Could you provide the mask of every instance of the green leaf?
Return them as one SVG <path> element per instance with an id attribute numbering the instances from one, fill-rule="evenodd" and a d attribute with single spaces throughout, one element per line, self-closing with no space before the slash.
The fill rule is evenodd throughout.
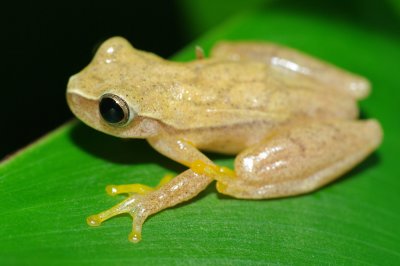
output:
<path id="1" fill-rule="evenodd" d="M 203 0 L 177 0 L 178 5 L 183 12 L 180 12 L 184 20 L 183 27 L 186 37 L 196 37 L 219 24 L 231 16 L 244 10 L 252 10 L 267 2 L 271 2 L 271 0 L 248 0 L 244 1 L 240 0 L 229 0 L 229 5 L 227 1 Z"/>
<path id="2" fill-rule="evenodd" d="M 247 39 L 270 40 L 297 48 L 369 78 L 373 85 L 373 94 L 360 104 L 365 117 L 376 117 L 383 124 L 385 139 L 379 150 L 340 180 L 312 194 L 282 199 L 250 201 L 229 198 L 217 194 L 212 185 L 198 197 L 190 202 L 154 215 L 144 225 L 142 242 L 136 245 L 127 241 L 131 220 L 127 215 L 111 219 L 98 228 L 89 228 L 84 220 L 87 216 L 110 207 L 123 199 L 107 196 L 104 189 L 107 184 L 138 183 L 153 185 L 166 173 L 179 173 L 183 168 L 153 151 L 144 140 L 123 141 L 95 131 L 76 121 L 66 124 L 2 164 L 0 170 L 0 264 L 66 264 L 127 265 L 204 264 L 213 265 L 246 264 L 363 264 L 394 265 L 400 261 L 400 174 L 398 163 L 400 124 L 398 115 L 400 94 L 398 87 L 400 50 L 399 37 L 394 32 L 373 30 L 361 24 L 311 12 L 277 8 L 260 10 L 237 17 L 195 42 L 208 49 L 219 39 Z M 190 45 L 174 58 L 182 60 L 194 57 L 194 45 Z M 221 164 L 232 166 L 232 159 L 215 155 L 214 159 Z"/>

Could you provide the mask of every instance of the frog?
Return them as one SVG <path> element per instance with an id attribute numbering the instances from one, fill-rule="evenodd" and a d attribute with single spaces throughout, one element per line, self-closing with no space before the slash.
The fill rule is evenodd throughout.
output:
<path id="1" fill-rule="evenodd" d="M 215 44 L 207 57 L 201 48 L 197 47 L 193 61 L 184 62 L 169 61 L 152 53 L 134 48 L 124 37 L 112 37 L 104 42 L 98 49 L 90 64 L 69 79 L 66 94 L 68 104 L 73 114 L 90 127 L 107 134 L 124 139 L 144 139 L 159 153 L 184 166 L 186 170 L 174 177 L 168 175 L 162 178 L 156 187 L 135 183 L 131 184 L 109 185 L 105 189 L 109 195 L 125 194 L 127 198 L 111 208 L 88 217 L 86 222 L 91 226 L 99 226 L 106 220 L 120 214 L 129 214 L 132 218 L 132 229 L 128 239 L 134 243 L 141 241 L 143 224 L 149 216 L 194 198 L 214 182 L 217 192 L 236 199 L 258 200 L 296 196 L 313 192 L 337 179 L 361 162 L 379 147 L 384 133 L 377 119 L 359 119 L 358 101 L 368 96 L 371 89 L 370 83 L 365 77 L 355 74 L 293 48 L 265 41 L 220 41 Z M 211 152 L 235 156 L 233 169 L 216 164 L 208 157 L 207 152 Z"/>

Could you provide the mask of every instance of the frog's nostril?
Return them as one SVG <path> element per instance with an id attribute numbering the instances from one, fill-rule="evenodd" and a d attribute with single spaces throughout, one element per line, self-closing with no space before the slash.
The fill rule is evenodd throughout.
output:
<path id="1" fill-rule="evenodd" d="M 129 118 L 129 109 L 125 101 L 119 97 L 113 94 L 106 94 L 102 96 L 99 105 L 99 110 L 102 117 L 106 122 L 112 125 L 121 126 L 126 124 Z"/>

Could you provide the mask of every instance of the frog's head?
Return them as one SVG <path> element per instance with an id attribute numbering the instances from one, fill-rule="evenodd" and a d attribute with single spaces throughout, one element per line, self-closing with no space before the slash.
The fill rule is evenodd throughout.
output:
<path id="1" fill-rule="evenodd" d="M 69 107 L 76 116 L 85 123 L 98 130 L 108 134 L 120 137 L 124 137 L 145 138 L 156 134 L 158 130 L 159 122 L 155 119 L 142 115 L 141 102 L 146 91 L 144 91 L 143 81 L 145 76 L 143 72 L 147 71 L 148 66 L 155 62 L 163 60 L 155 55 L 134 49 L 126 40 L 120 37 L 115 37 L 108 40 L 101 45 L 91 63 L 79 73 L 70 78 L 67 87 L 67 99 Z"/>

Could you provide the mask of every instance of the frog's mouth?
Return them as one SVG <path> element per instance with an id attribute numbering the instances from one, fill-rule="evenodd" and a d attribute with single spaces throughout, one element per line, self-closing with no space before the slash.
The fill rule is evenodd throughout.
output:
<path id="1" fill-rule="evenodd" d="M 98 99 L 91 99 L 83 96 L 77 93 L 72 90 L 67 91 L 67 101 L 72 113 L 86 124 L 97 129 L 102 129 L 99 122 L 100 116 L 98 109 Z"/>

